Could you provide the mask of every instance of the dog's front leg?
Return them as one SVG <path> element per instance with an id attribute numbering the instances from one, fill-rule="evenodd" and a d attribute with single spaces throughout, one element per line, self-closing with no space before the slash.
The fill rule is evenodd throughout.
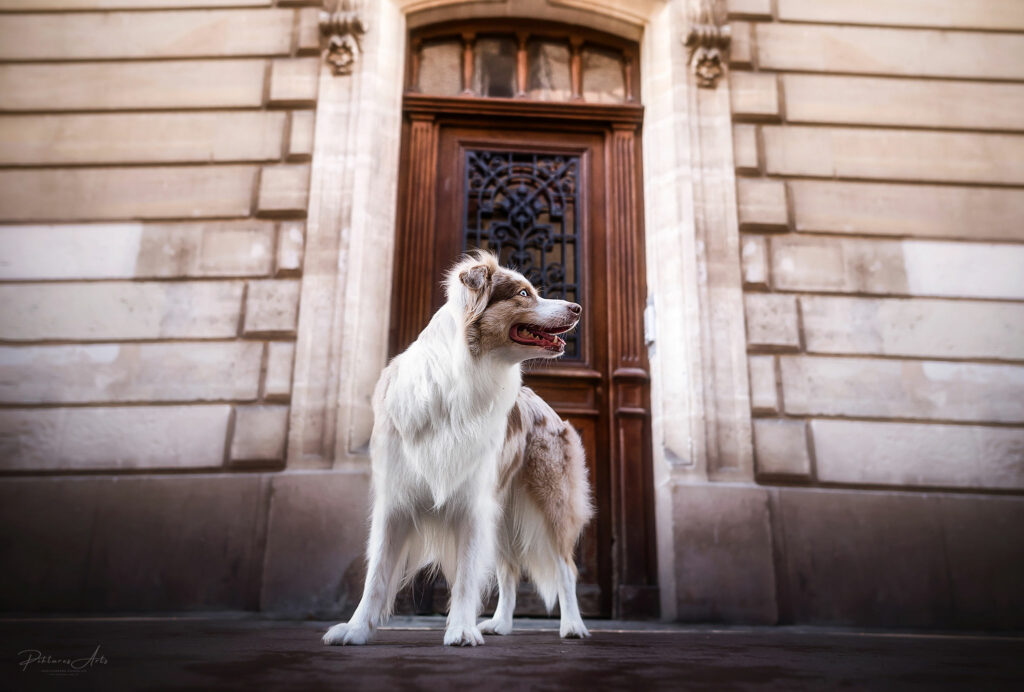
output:
<path id="1" fill-rule="evenodd" d="M 494 524 L 495 508 L 493 502 L 480 500 L 477 507 L 467 512 L 457 537 L 457 556 L 456 573 L 451 594 L 451 603 L 444 640 L 444 645 L 471 646 L 481 645 L 485 642 L 476 622 L 483 590 L 488 580 L 493 558 L 495 528 Z"/>
<path id="2" fill-rule="evenodd" d="M 390 612 L 404 566 L 405 549 L 411 521 L 408 517 L 375 504 L 367 550 L 367 573 L 362 599 L 349 621 L 332 626 L 322 638 L 325 645 L 361 645 L 367 643 L 372 636 L 374 630 Z"/>

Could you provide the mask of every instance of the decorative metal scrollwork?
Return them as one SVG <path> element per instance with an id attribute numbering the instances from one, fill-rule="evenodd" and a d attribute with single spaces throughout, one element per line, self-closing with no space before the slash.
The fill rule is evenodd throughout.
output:
<path id="1" fill-rule="evenodd" d="M 462 249 L 480 248 L 495 251 L 503 265 L 515 267 L 533 283 L 544 297 L 580 302 L 579 156 L 539 153 L 466 150 Z M 580 358 L 580 333 L 566 335 L 566 358 Z"/>

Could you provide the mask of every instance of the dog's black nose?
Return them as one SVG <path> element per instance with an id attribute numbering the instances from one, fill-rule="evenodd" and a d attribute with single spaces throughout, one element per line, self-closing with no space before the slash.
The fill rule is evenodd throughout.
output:
<path id="1" fill-rule="evenodd" d="M 575 314 L 579 315 L 582 311 L 582 307 L 578 304 L 574 303 L 569 303 L 568 306 L 569 310 Z"/>

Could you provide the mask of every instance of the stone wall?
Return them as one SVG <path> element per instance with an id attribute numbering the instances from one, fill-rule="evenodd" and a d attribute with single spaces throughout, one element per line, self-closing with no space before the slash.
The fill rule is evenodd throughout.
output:
<path id="1" fill-rule="evenodd" d="M 271 0 L 210 0 L 197 9 L 191 0 L 3 0 L 0 4 L 0 284 L 0 404 L 0 472 L 276 468 L 284 463 L 318 70 L 317 7 L 272 6 Z"/>
<path id="2" fill-rule="evenodd" d="M 921 627 L 1019 627 L 1024 620 L 1024 433 L 1024 167 L 1024 18 L 1019 2 L 942 0 L 729 0 L 733 64 L 717 89 L 698 88 L 686 60 L 689 0 L 516 0 L 488 3 L 433 0 L 425 15 L 437 20 L 489 12 L 582 23 L 619 22 L 640 37 L 645 116 L 644 161 L 658 556 L 663 616 L 688 621 L 839 623 Z M 406 11 L 425 6 L 417 0 L 359 2 L 368 30 L 354 74 L 337 78 L 318 62 L 316 3 L 256 0 L 0 0 L 0 564 L 0 612 L 245 610 L 336 617 L 353 606 L 359 588 L 368 493 L 369 392 L 385 358 Z"/>
<path id="3" fill-rule="evenodd" d="M 1024 600 L 1017 585 L 1024 574 L 1024 543 L 1018 530 L 1024 511 L 1024 153 L 1024 5 L 997 1 L 918 0 L 911 2 L 816 0 L 728 0 L 732 37 L 730 88 L 755 471 L 752 483 L 737 485 L 678 483 L 674 490 L 674 550 L 677 615 L 680 619 L 924 626 L 1017 627 L 1024 615 Z"/>
<path id="4" fill-rule="evenodd" d="M 356 518 L 365 514 L 365 477 L 348 475 L 283 477 L 293 377 L 315 112 L 320 76 L 318 3 L 255 0 L 0 0 L 0 475 L 0 563 L 0 611 L 159 611 L 275 608 L 282 572 L 293 568 L 303 541 L 331 518 L 280 512 L 281 503 L 306 503 L 312 487 L 347 505 Z M 350 536 L 333 536 L 324 564 L 319 587 L 336 610 L 350 601 L 339 580 L 360 551 L 362 529 L 357 522 Z"/>
<path id="5" fill-rule="evenodd" d="M 732 103 L 756 465 L 759 479 L 783 478 L 802 483 L 1024 491 L 1024 142 L 1024 7 L 1000 1 L 822 2 L 817 0 L 733 1 Z"/>

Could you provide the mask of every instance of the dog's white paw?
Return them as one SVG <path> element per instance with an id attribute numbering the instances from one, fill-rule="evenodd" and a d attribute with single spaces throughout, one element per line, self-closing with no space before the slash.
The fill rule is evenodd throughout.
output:
<path id="1" fill-rule="evenodd" d="M 512 632 L 513 626 L 511 621 L 503 621 L 493 618 L 481 622 L 478 627 L 483 634 L 507 635 Z"/>
<path id="2" fill-rule="evenodd" d="M 465 627 L 457 625 L 451 625 L 446 630 L 443 642 L 445 646 L 475 646 L 484 644 L 483 636 L 479 628 L 475 626 Z"/>
<path id="3" fill-rule="evenodd" d="M 369 641 L 371 634 L 370 628 L 363 626 L 354 626 L 349 623 L 339 623 L 328 630 L 323 637 L 322 640 L 325 645 L 339 646 L 342 645 L 364 645 Z"/>
<path id="4" fill-rule="evenodd" d="M 574 622 L 563 622 L 560 626 L 560 635 L 562 638 L 575 639 L 589 638 L 591 636 L 589 631 L 581 620 Z"/>

